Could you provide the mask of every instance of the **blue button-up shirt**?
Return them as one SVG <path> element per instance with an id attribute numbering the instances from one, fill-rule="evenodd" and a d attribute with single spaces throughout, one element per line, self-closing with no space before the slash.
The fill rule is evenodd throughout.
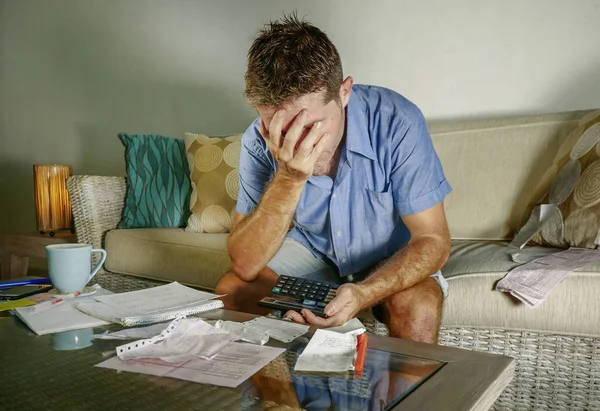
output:
<path id="1" fill-rule="evenodd" d="M 434 147 L 422 113 L 413 103 L 392 90 L 374 86 L 354 85 L 347 109 L 347 121 L 346 138 L 335 179 L 328 176 L 312 176 L 306 184 L 294 216 L 295 227 L 287 235 L 302 243 L 320 259 L 328 258 L 336 264 L 342 277 L 363 271 L 394 254 L 410 240 L 410 233 L 400 217 L 423 211 L 441 202 L 451 190 Z M 236 211 L 247 216 L 257 207 L 261 197 L 278 166 L 260 133 L 260 117 L 252 123 L 243 136 L 240 163 L 240 189 Z"/>

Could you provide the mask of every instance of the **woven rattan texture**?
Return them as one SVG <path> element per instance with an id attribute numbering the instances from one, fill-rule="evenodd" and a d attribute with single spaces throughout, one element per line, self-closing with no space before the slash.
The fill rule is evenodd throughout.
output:
<path id="1" fill-rule="evenodd" d="M 516 359 L 515 376 L 510 384 L 494 405 L 494 410 L 600 410 L 600 339 L 505 330 L 495 330 L 468 328 L 442 328 L 440 335 L 440 344 L 448 346 L 506 355 Z"/>

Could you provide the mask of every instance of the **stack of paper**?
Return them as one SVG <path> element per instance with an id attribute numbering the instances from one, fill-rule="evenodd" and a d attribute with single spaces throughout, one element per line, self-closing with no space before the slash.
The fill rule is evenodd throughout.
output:
<path id="1" fill-rule="evenodd" d="M 518 267 L 509 272 L 497 285 L 496 290 L 509 293 L 524 303 L 531 308 L 536 308 L 544 301 L 554 287 L 562 281 L 573 271 L 590 263 L 600 260 L 600 250 L 576 248 L 570 248 L 570 249 L 548 256 L 540 258 Z"/>
<path id="2" fill-rule="evenodd" d="M 65 299 L 65 303 L 51 309 L 38 313 L 34 313 L 33 307 L 24 307 L 15 309 L 14 312 L 20 319 L 26 323 L 28 327 L 38 335 L 42 335 L 78 329 L 91 328 L 109 324 L 106 321 L 86 314 L 78 310 L 75 306 L 81 302 L 91 301 L 92 297 L 82 297 Z M 95 286 L 97 290 L 96 296 L 108 295 L 112 292 L 103 289 L 99 286 Z"/>
<path id="3" fill-rule="evenodd" d="M 219 296 L 214 294 L 200 291 L 182 285 L 176 282 L 165 285 L 137 291 L 95 297 L 95 302 L 78 303 L 77 307 L 80 311 L 98 318 L 127 326 L 150 324 L 171 320 L 178 317 L 196 314 L 223 307 L 223 302 L 219 300 L 211 301 Z"/>

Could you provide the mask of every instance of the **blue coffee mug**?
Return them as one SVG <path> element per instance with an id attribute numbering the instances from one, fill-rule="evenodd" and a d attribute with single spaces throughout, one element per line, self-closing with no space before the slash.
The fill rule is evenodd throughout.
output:
<path id="1" fill-rule="evenodd" d="M 75 292 L 82 291 L 86 285 L 97 273 L 105 261 L 107 255 L 105 250 L 92 248 L 92 245 L 82 244 L 56 244 L 46 246 L 48 260 L 49 276 L 54 287 L 60 292 Z M 102 254 L 101 259 L 90 273 L 92 252 L 98 252 Z"/>

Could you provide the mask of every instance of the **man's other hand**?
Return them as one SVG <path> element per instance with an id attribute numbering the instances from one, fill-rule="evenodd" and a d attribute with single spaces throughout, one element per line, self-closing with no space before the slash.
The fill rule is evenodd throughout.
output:
<path id="1" fill-rule="evenodd" d="M 356 316 L 356 315 L 362 308 L 362 301 L 363 299 L 361 291 L 358 285 L 350 283 L 339 286 L 335 298 L 331 300 L 324 310 L 328 318 L 322 318 L 316 315 L 307 309 L 302 309 L 300 313 L 293 311 L 289 311 L 284 315 L 298 323 L 307 323 L 325 327 L 330 327 L 339 326 L 344 324 Z"/>

